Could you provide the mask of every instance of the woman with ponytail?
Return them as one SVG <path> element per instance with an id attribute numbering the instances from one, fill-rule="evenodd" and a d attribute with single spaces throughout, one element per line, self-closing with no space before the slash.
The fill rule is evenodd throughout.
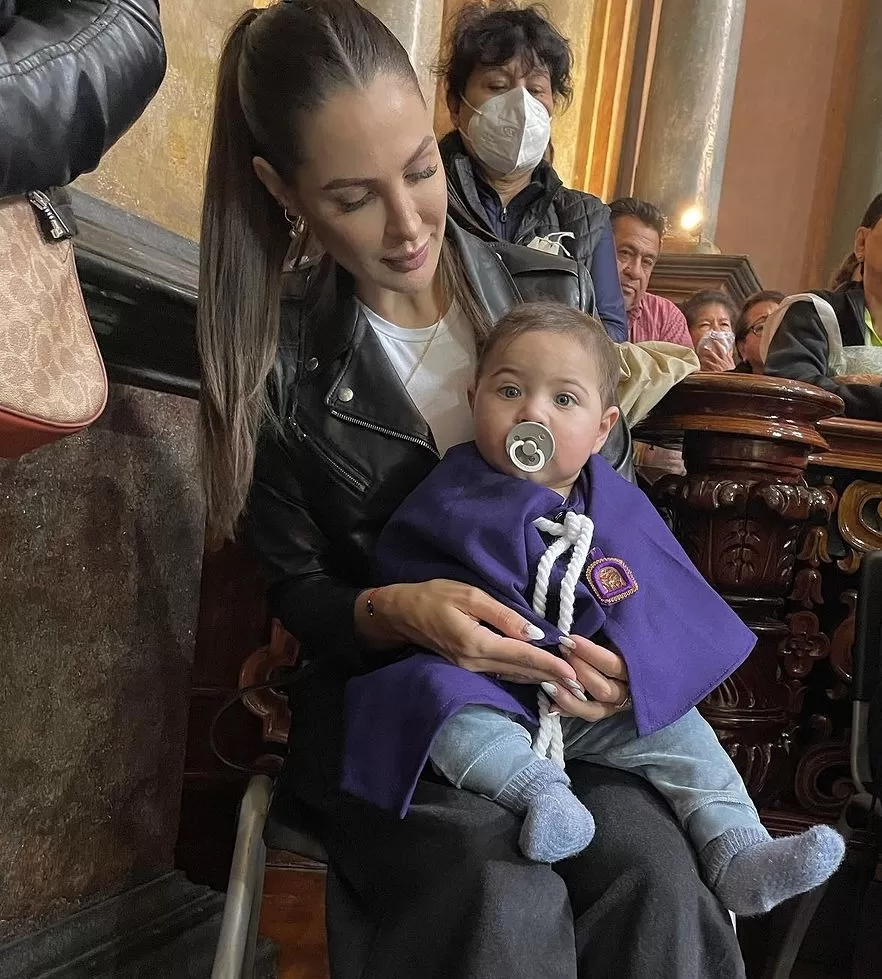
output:
<path id="1" fill-rule="evenodd" d="M 279 818 L 296 811 L 320 835 L 329 855 L 326 916 L 333 979 L 502 979 L 518 975 L 565 979 L 677 979 L 685 975 L 744 976 L 728 917 L 699 879 L 691 849 L 661 799 L 639 778 L 585 764 L 573 765 L 574 790 L 590 800 L 601 830 L 584 854 L 554 867 L 526 862 L 517 849 L 519 820 L 493 802 L 457 790 L 427 771 L 406 817 L 400 820 L 339 790 L 344 687 L 349 678 L 390 662 L 413 642 L 467 668 L 525 682 L 555 682 L 560 709 L 592 721 L 613 713 L 629 696 L 624 662 L 618 654 L 582 639 L 566 660 L 536 645 L 535 627 L 478 589 L 444 580 L 371 588 L 370 563 L 376 537 L 390 515 L 450 446 L 473 437 L 467 394 L 482 340 L 512 304 L 545 296 L 593 312 L 591 282 L 580 266 L 564 258 L 504 244 L 480 242 L 447 218 L 445 180 L 430 118 L 406 53 L 383 23 L 353 0 L 293 0 L 244 14 L 230 34 L 221 58 L 203 214 L 199 325 L 202 372 L 202 449 L 210 534 L 218 541 L 239 535 L 255 549 L 268 570 L 272 611 L 301 642 L 304 668 L 291 690 L 292 722 L 288 756 L 272 802 Z M 631 465 L 627 431 L 619 430 L 605 454 L 620 469 Z M 307 239 L 321 247 L 321 257 L 301 262 Z M 569 692 L 571 686 L 591 694 L 586 703 Z"/>

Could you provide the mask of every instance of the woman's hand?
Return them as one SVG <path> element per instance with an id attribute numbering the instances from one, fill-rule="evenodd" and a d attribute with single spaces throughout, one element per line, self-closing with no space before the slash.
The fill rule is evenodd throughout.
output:
<path id="1" fill-rule="evenodd" d="M 720 373 L 734 370 L 735 365 L 732 353 L 724 350 L 718 343 L 708 343 L 697 353 L 702 371 Z"/>
<path id="2" fill-rule="evenodd" d="M 539 631 L 524 618 L 478 589 L 458 582 L 438 579 L 423 583 L 390 585 L 360 594 L 356 604 L 356 627 L 360 634 L 376 644 L 410 642 L 436 652 L 453 663 L 472 672 L 493 674 L 514 682 L 535 683 L 545 681 L 582 690 L 576 678 L 576 670 L 559 656 L 531 645 L 529 641 L 544 638 L 531 633 Z M 551 630 L 546 642 L 559 638 L 558 630 Z M 367 597 L 375 610 L 372 617 L 367 611 Z M 499 630 L 503 635 L 494 633 L 487 625 Z"/>
<path id="3" fill-rule="evenodd" d="M 574 635 L 569 638 L 574 648 L 560 647 L 585 691 L 593 700 L 584 703 L 564 686 L 558 686 L 554 696 L 544 687 L 559 708 L 562 715 L 578 717 L 591 722 L 597 721 L 631 707 L 627 668 L 624 660 L 619 653 L 607 649 L 583 637 Z"/>

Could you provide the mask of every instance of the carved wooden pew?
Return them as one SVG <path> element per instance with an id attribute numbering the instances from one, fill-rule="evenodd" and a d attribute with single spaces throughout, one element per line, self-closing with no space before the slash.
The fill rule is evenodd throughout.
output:
<path id="1" fill-rule="evenodd" d="M 696 374 L 677 386 L 640 428 L 637 436 L 654 441 L 683 435 L 686 476 L 664 476 L 650 491 L 658 507 L 670 514 L 678 539 L 711 583 L 760 637 L 749 660 L 701 708 L 730 752 L 771 829 L 791 833 L 819 820 L 835 820 L 850 787 L 848 764 L 849 691 L 857 572 L 863 552 L 882 547 L 882 425 L 833 417 L 842 409 L 838 397 L 810 385 L 763 376 Z"/>

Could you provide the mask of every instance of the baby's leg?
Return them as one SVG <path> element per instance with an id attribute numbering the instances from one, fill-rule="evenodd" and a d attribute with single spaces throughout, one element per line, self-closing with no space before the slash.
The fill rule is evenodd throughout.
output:
<path id="1" fill-rule="evenodd" d="M 739 774 L 714 733 L 695 708 L 678 721 L 648 737 L 637 738 L 631 715 L 618 715 L 593 726 L 577 756 L 643 774 L 665 797 L 694 844 L 710 886 L 726 907 L 743 916 L 765 912 L 785 900 L 822 884 L 837 869 L 844 853 L 844 840 L 831 827 L 817 826 L 797 836 L 772 839 L 762 825 Z M 575 756 L 571 748 L 566 756 Z"/>
<path id="2" fill-rule="evenodd" d="M 453 785 L 482 795 L 525 817 L 520 837 L 521 849 L 527 858 L 540 862 L 555 862 L 577 854 L 589 844 L 594 832 L 592 816 L 571 791 L 566 774 L 551 760 L 538 758 L 532 751 L 530 735 L 524 727 L 505 713 L 482 706 L 468 706 L 459 711 L 444 723 L 430 748 L 430 761 Z"/>

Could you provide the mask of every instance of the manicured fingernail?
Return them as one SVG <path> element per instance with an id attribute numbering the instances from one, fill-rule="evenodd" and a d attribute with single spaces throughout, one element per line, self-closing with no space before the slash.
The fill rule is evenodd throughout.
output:
<path id="1" fill-rule="evenodd" d="M 545 637 L 545 633 L 539 628 L 531 623 L 527 623 L 523 629 L 523 635 L 528 639 L 532 641 L 539 641 Z"/>
<path id="2" fill-rule="evenodd" d="M 548 711 L 548 716 L 560 716 L 560 710 L 552 709 Z"/>
<path id="3" fill-rule="evenodd" d="M 560 644 L 558 647 L 560 653 L 563 658 L 568 660 L 571 656 L 571 651 L 566 647 Z"/>
<path id="4" fill-rule="evenodd" d="M 558 693 L 558 688 L 553 684 L 549 682 L 541 682 L 540 685 L 541 689 L 550 697 L 556 697 Z"/>
<path id="5" fill-rule="evenodd" d="M 562 682 L 575 694 L 577 695 L 584 692 L 584 687 L 576 681 L 566 678 L 562 678 Z"/>
<path id="6" fill-rule="evenodd" d="M 572 695 L 578 700 L 584 703 L 588 703 L 588 698 L 582 690 L 577 689 L 573 688 L 571 691 Z"/>
<path id="7" fill-rule="evenodd" d="M 576 643 L 572 639 L 567 636 L 561 636 L 559 640 L 559 644 L 563 647 L 572 650 L 576 649 Z"/>

